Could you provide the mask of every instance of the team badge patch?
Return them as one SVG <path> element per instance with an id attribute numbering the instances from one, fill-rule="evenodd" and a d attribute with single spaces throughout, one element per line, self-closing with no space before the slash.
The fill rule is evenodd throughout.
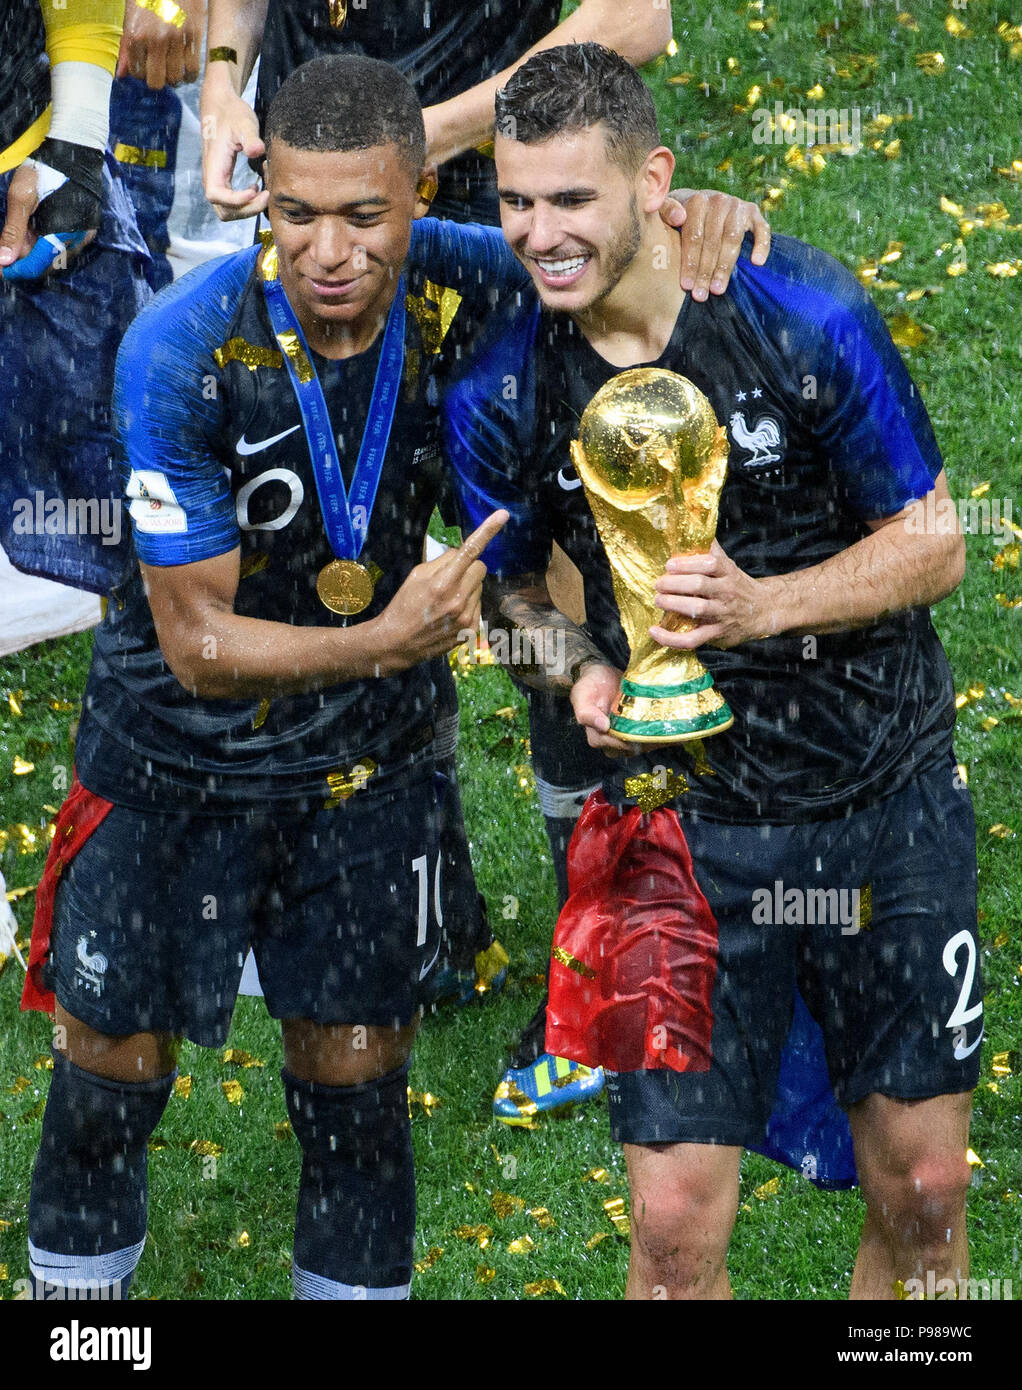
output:
<path id="1" fill-rule="evenodd" d="M 125 493 L 130 500 L 129 513 L 137 529 L 145 534 L 175 534 L 187 532 L 187 520 L 183 509 L 179 504 L 166 476 L 157 470 L 131 470 Z"/>
<path id="2" fill-rule="evenodd" d="M 775 417 L 768 415 L 758 416 L 750 429 L 743 411 L 735 411 L 729 418 L 728 427 L 733 445 L 748 452 L 749 456 L 736 461 L 745 469 L 755 469 L 777 463 L 783 455 L 778 450 L 783 441 L 780 423 Z"/>

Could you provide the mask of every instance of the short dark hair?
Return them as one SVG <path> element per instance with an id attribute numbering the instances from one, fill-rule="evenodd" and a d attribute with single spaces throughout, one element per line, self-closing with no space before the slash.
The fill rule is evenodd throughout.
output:
<path id="1" fill-rule="evenodd" d="M 408 80 L 394 65 L 378 60 L 348 54 L 316 57 L 292 71 L 272 99 L 267 112 L 264 137 L 268 156 L 274 138 L 301 150 L 346 151 L 395 144 L 413 177 L 423 169 L 426 152 L 426 138 L 420 101 Z"/>
<path id="2" fill-rule="evenodd" d="M 660 142 L 657 114 L 651 95 L 635 68 L 617 53 L 597 43 L 589 42 L 543 49 L 517 69 L 495 99 L 496 131 L 501 135 L 530 145 L 558 135 L 574 133 L 602 123 L 606 129 L 608 154 L 626 168 L 635 169 Z"/>

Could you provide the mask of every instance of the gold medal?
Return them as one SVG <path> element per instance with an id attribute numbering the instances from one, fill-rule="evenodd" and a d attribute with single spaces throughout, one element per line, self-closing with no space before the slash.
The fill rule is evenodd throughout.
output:
<path id="1" fill-rule="evenodd" d="M 321 602 L 331 611 L 344 616 L 353 616 L 363 611 L 371 602 L 374 591 L 374 581 L 368 570 L 357 561 L 336 559 L 324 567 L 318 575 L 316 587 Z"/>

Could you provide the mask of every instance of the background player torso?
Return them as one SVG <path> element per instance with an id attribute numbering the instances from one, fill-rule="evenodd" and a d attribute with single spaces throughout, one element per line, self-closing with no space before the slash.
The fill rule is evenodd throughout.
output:
<path id="1" fill-rule="evenodd" d="M 289 73 L 302 63 L 322 54 L 349 52 L 387 61 L 398 67 L 414 85 L 424 108 L 455 96 L 506 68 L 559 23 L 560 0 L 492 0 L 478 5 L 459 0 L 352 0 L 331 5 L 328 0 L 270 0 L 261 48 L 261 63 L 256 108 L 261 127 L 269 102 Z M 492 160 L 470 151 L 443 166 L 434 211 L 439 215 L 496 223 L 497 217 Z M 347 13 L 342 26 L 331 24 L 331 11 Z"/>

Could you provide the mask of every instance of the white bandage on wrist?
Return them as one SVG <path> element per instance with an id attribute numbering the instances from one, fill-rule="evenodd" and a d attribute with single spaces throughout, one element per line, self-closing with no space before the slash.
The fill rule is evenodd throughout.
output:
<path id="1" fill-rule="evenodd" d="M 78 61 L 64 61 L 56 64 L 51 71 L 52 115 L 48 137 L 103 151 L 106 147 L 109 130 L 109 106 L 113 78 L 111 74 L 95 64 Z"/>

